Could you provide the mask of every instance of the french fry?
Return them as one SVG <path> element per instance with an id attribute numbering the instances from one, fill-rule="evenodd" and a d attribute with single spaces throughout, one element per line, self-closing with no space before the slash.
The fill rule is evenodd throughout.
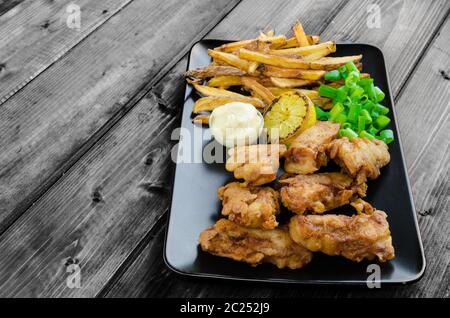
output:
<path id="1" fill-rule="evenodd" d="M 196 124 L 205 125 L 209 124 L 209 115 L 205 114 L 199 114 L 201 115 L 196 115 L 192 120 L 193 123 Z"/>
<path id="2" fill-rule="evenodd" d="M 293 31 L 299 45 L 300 46 L 308 46 L 310 45 L 307 37 L 304 31 L 302 24 L 298 21 L 294 24 L 293 29 Z"/>
<path id="3" fill-rule="evenodd" d="M 227 53 L 230 53 L 240 49 L 241 48 L 251 45 L 259 40 L 269 44 L 270 45 L 278 46 L 282 46 L 286 44 L 288 39 L 283 35 L 273 36 L 266 34 L 262 33 L 257 39 L 252 39 L 234 42 L 224 44 L 218 47 L 214 48 L 215 51 L 219 51 Z"/>
<path id="4" fill-rule="evenodd" d="M 225 97 L 236 97 L 243 98 L 247 97 L 241 94 L 230 91 L 223 89 L 212 87 L 207 86 L 203 85 L 193 84 L 194 88 L 203 96 Z"/>
<path id="5" fill-rule="evenodd" d="M 265 64 L 289 68 L 310 69 L 310 63 L 303 60 L 280 56 L 276 56 L 274 55 L 251 51 L 246 49 L 239 49 L 239 58 L 246 60 L 253 61 Z"/>
<path id="6" fill-rule="evenodd" d="M 212 78 L 208 81 L 207 85 L 213 87 L 227 88 L 231 86 L 237 86 L 242 85 L 241 77 L 232 75 L 233 76 L 226 75 L 224 76 L 217 76 Z"/>
<path id="7" fill-rule="evenodd" d="M 322 108 L 326 107 L 327 104 L 331 102 L 331 100 L 327 98 L 319 96 L 318 91 L 316 90 L 303 89 L 293 88 L 268 87 L 267 87 L 276 97 L 279 97 L 281 94 L 293 92 L 300 92 L 306 95 L 312 100 L 314 104 L 319 106 Z M 331 105 L 332 107 L 332 102 Z"/>
<path id="8" fill-rule="evenodd" d="M 287 88 L 303 87 L 306 86 L 316 84 L 317 82 L 315 81 L 300 79 L 284 78 L 272 77 L 270 78 L 272 82 L 276 87 Z"/>
<path id="9" fill-rule="evenodd" d="M 319 43 L 320 41 L 320 36 L 316 35 L 307 35 L 308 41 L 310 45 L 314 45 Z"/>
<path id="10" fill-rule="evenodd" d="M 319 44 L 293 48 L 273 50 L 269 51 L 269 54 L 281 56 L 296 56 L 294 55 L 306 56 L 317 53 L 321 53 L 325 56 L 336 51 L 336 45 L 334 41 L 328 41 Z"/>
<path id="11" fill-rule="evenodd" d="M 254 79 L 247 77 L 243 76 L 245 77 L 242 77 L 242 85 L 247 89 L 253 92 L 258 96 L 260 96 L 267 105 L 270 105 L 275 100 L 275 96 L 264 86 L 259 83 Z"/>
<path id="12" fill-rule="evenodd" d="M 322 78 L 326 72 L 322 70 L 312 70 L 294 69 L 282 68 L 270 65 L 265 65 L 264 67 L 263 74 L 270 77 L 293 78 L 297 78 L 311 80 L 318 80 Z"/>
<path id="13" fill-rule="evenodd" d="M 193 109 L 193 113 L 199 113 L 205 111 L 211 111 L 220 106 L 228 103 L 235 102 L 240 102 L 247 103 L 251 104 L 257 108 L 263 108 L 266 106 L 262 100 L 252 97 L 247 96 L 239 97 L 222 97 L 210 96 L 208 97 L 204 97 L 197 100 L 194 105 Z"/>
<path id="14" fill-rule="evenodd" d="M 292 38 L 288 38 L 285 45 L 278 47 L 271 48 L 274 49 L 285 49 L 290 48 L 299 47 L 298 41 L 297 41 L 296 37 L 290 37 Z M 320 41 L 320 36 L 314 35 L 307 35 L 309 45 L 314 45 L 319 43 Z"/>
<path id="15" fill-rule="evenodd" d="M 191 70 L 185 73 L 185 76 L 190 77 L 201 79 L 209 78 L 219 76 L 241 76 L 245 74 L 246 73 L 236 67 L 230 66 L 218 66 L 210 65 L 204 68 Z"/>
<path id="16" fill-rule="evenodd" d="M 232 66 L 234 66 L 244 71 L 244 72 L 248 72 L 249 68 L 249 62 L 233 54 L 211 50 L 209 48 L 208 53 L 211 57 L 212 57 L 220 61 L 222 61 Z"/>
<path id="17" fill-rule="evenodd" d="M 348 62 L 353 61 L 354 63 L 358 62 L 362 59 L 362 55 L 353 55 L 355 56 L 333 57 L 326 57 L 319 59 L 320 60 L 310 62 L 310 68 L 313 69 L 332 70 L 336 69 L 345 64 Z"/>

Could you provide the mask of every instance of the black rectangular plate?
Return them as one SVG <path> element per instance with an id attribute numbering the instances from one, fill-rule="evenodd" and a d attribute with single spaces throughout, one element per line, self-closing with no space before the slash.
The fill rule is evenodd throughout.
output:
<path id="1" fill-rule="evenodd" d="M 201 251 L 198 245 L 199 233 L 219 219 L 221 206 L 217 196 L 217 189 L 232 180 L 232 174 L 226 171 L 223 164 L 210 164 L 204 163 L 178 163 L 175 168 L 174 183 L 171 208 L 166 236 L 164 258 L 168 267 L 178 273 L 193 276 L 255 281 L 312 284 L 349 284 L 360 285 L 365 284 L 369 275 L 367 268 L 371 262 L 366 261 L 355 263 L 341 257 L 331 257 L 315 252 L 312 262 L 300 270 L 278 269 L 270 264 L 263 264 L 256 267 L 224 258 L 210 255 Z M 399 136 L 395 112 L 389 86 L 385 62 L 381 50 L 373 46 L 364 44 L 338 44 L 336 56 L 363 54 L 364 72 L 370 73 L 376 83 L 386 94 L 384 104 L 391 109 L 391 121 L 390 128 L 394 131 L 395 141 L 390 145 L 391 163 L 383 169 L 380 177 L 376 180 L 369 182 L 367 201 L 387 213 L 396 255 L 394 260 L 380 265 L 381 271 L 381 284 L 390 283 L 407 283 L 417 281 L 423 275 L 425 268 L 425 259 Z M 203 67 L 211 62 L 206 50 L 220 45 L 228 41 L 210 40 L 202 40 L 194 45 L 190 53 L 188 69 Z M 181 127 L 189 130 L 193 136 L 194 126 L 191 121 L 191 113 L 196 94 L 192 93 L 192 88 L 187 85 L 181 123 Z M 211 141 L 207 140 L 194 146 L 194 151 L 200 151 Z M 337 209 L 336 213 L 348 213 L 354 210 L 350 206 Z M 203 132 L 209 134 L 209 128 L 203 128 Z"/>

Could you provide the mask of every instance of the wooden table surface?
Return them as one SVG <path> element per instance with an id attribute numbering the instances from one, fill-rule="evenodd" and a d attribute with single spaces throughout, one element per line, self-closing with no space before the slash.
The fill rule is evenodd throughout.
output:
<path id="1" fill-rule="evenodd" d="M 204 1 L 92 0 L 17 0 L 0 2 L 0 296 L 69 297 L 202 297 L 206 296 L 317 297 L 425 296 L 450 297 L 450 150 L 450 2 L 446 0 L 425 1 L 419 0 L 336 0 L 241 0 Z M 334 287 L 287 286 L 184 278 L 170 271 L 164 264 L 162 257 L 163 240 L 170 198 L 170 134 L 178 123 L 185 85 L 181 75 L 186 67 L 186 54 L 193 43 L 203 38 L 236 39 L 251 37 L 260 31 L 274 28 L 277 33 L 287 33 L 295 19 L 300 19 L 308 33 L 321 35 L 322 39 L 375 44 L 383 50 L 386 60 L 428 265 L 425 275 L 417 284 L 375 290 Z M 373 5 L 380 9 L 380 28 L 369 28 Z M 80 269 L 81 285 L 77 288 L 67 283 L 77 265 Z M 80 27 L 76 28 L 76 6 L 80 8 Z"/>

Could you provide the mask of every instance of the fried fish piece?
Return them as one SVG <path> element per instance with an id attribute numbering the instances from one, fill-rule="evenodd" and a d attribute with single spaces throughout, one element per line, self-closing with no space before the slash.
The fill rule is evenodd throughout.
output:
<path id="1" fill-rule="evenodd" d="M 306 212 L 321 213 L 349 203 L 359 197 L 364 197 L 366 193 L 367 185 L 363 183 L 355 185 L 352 178 L 344 174 L 335 172 L 329 173 L 322 173 L 307 175 L 297 175 L 294 177 L 280 180 L 279 183 L 282 187 L 280 191 L 283 205 L 293 212 L 298 214 L 302 214 Z"/>
<path id="2" fill-rule="evenodd" d="M 265 184 L 275 180 L 279 166 L 279 160 L 286 152 L 286 145 L 270 144 L 256 144 L 258 145 L 240 146 L 236 147 L 229 150 L 229 158 L 226 163 L 226 170 L 234 173 L 234 177 L 237 179 L 244 179 L 246 184 L 253 186 Z"/>
<path id="3" fill-rule="evenodd" d="M 302 174 L 311 174 L 318 170 L 321 166 L 325 166 L 328 162 L 328 158 L 325 152 L 327 144 L 336 138 L 340 128 L 340 124 L 327 121 L 319 121 L 313 126 L 306 130 L 294 139 L 287 152 L 284 166 L 284 170 L 289 173 Z"/>
<path id="4" fill-rule="evenodd" d="M 218 188 L 218 196 L 223 205 L 222 211 L 222 215 L 227 216 L 229 220 L 234 222 L 242 226 L 253 228 L 273 229 L 279 226 L 275 216 L 280 212 L 279 203 L 279 193 L 269 187 L 249 187 L 237 182 L 233 182 Z"/>
<path id="5" fill-rule="evenodd" d="M 216 224 L 203 231 L 200 235 L 199 241 L 202 250 L 218 256 L 230 258 L 234 260 L 248 263 L 255 266 L 263 262 L 275 264 L 279 268 L 284 268 L 297 269 L 303 267 L 311 261 L 312 257 L 312 253 L 302 246 L 294 242 L 291 238 L 287 229 L 275 229 L 269 230 L 257 229 L 253 229 L 242 227 L 233 222 L 226 219 L 220 219 Z"/>
<path id="6" fill-rule="evenodd" d="M 327 147 L 327 151 L 331 159 L 334 159 L 337 164 L 342 168 L 344 172 L 356 179 L 358 183 L 364 182 L 368 179 L 376 179 L 380 174 L 380 168 L 386 165 L 390 162 L 390 156 L 387 145 L 383 141 L 377 140 L 371 141 L 365 138 L 352 138 L 352 141 L 345 137 L 344 138 L 333 140 Z"/>
<path id="7" fill-rule="evenodd" d="M 319 251 L 332 256 L 340 255 L 358 263 L 365 258 L 371 260 L 377 257 L 380 262 L 384 262 L 393 259 L 395 256 L 391 235 L 385 212 L 377 210 L 370 214 L 361 214 L 352 216 L 338 215 L 320 215 L 294 216 L 291 220 L 289 226 L 291 236 L 294 241 L 302 245 L 311 251 L 315 252 Z"/>

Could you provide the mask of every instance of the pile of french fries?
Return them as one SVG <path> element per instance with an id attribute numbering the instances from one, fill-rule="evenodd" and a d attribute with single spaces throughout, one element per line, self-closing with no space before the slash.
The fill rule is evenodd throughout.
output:
<path id="1" fill-rule="evenodd" d="M 324 74 L 328 71 L 336 69 L 348 62 L 352 61 L 362 70 L 361 55 L 338 57 L 329 57 L 328 55 L 336 51 L 336 45 L 334 41 L 320 42 L 320 36 L 305 34 L 302 24 L 297 21 L 292 28 L 294 36 L 289 38 L 284 35 L 275 35 L 273 31 L 262 33 L 256 38 L 225 44 L 208 51 L 212 59 L 212 63 L 206 67 L 189 71 L 186 74 L 188 80 L 202 97 L 196 101 L 193 110 L 195 116 L 194 121 L 203 124 L 208 123 L 209 115 L 203 113 L 210 112 L 215 108 L 228 102 L 245 102 L 253 105 L 262 111 L 272 104 L 277 97 L 284 93 L 297 90 L 303 92 L 317 105 L 328 110 L 332 105 L 330 100 L 319 96 L 318 89 L 320 83 L 324 83 Z M 230 90 L 231 86 L 241 88 L 240 93 Z M 338 86 L 343 85 L 338 81 L 326 84 Z"/>

